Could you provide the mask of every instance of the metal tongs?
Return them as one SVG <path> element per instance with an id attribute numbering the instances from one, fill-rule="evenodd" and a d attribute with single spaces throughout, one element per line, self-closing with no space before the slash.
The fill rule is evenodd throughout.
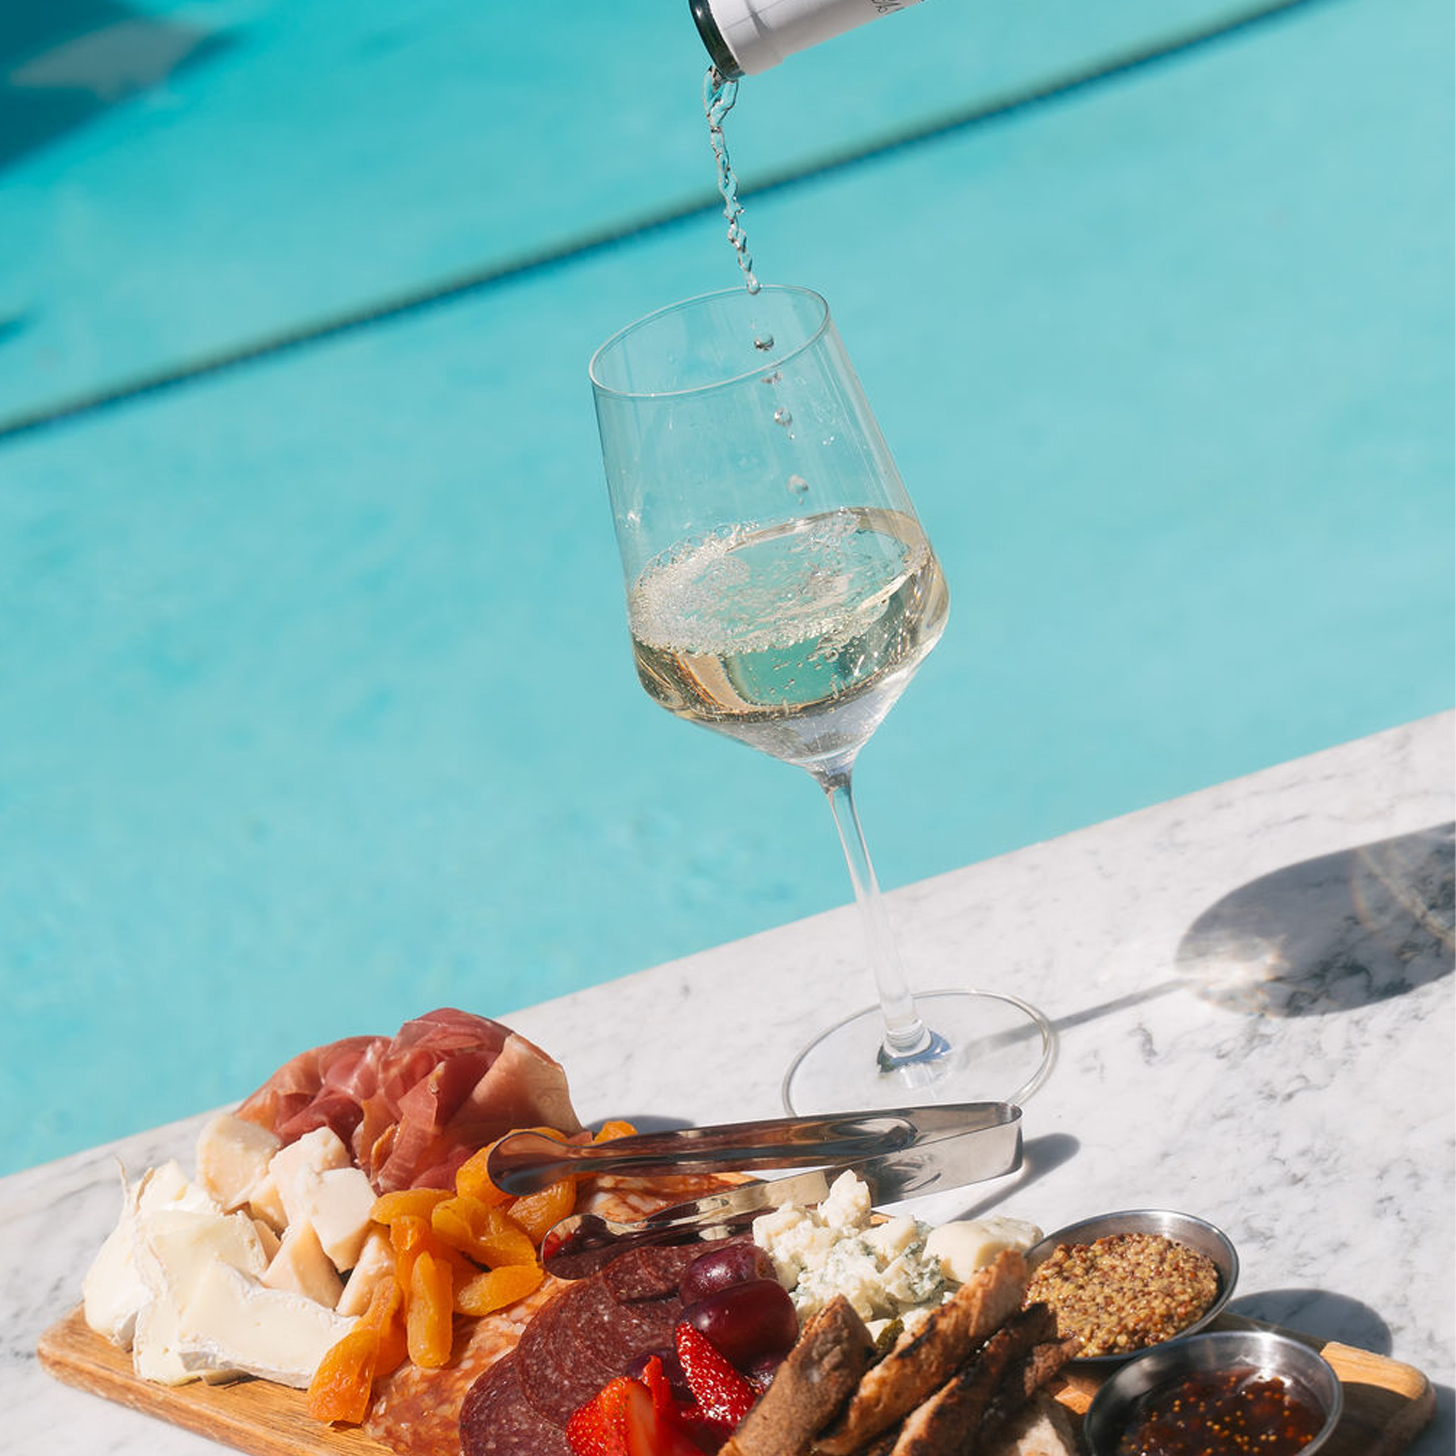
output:
<path id="1" fill-rule="evenodd" d="M 977 1102 L 775 1119 L 631 1136 L 599 1144 L 574 1144 L 539 1133 L 520 1132 L 503 1138 L 489 1154 L 488 1173 L 497 1187 L 514 1194 L 532 1193 L 569 1174 L 678 1174 L 792 1168 L 813 1170 L 778 1179 L 756 1180 L 669 1208 L 638 1222 L 619 1222 L 588 1213 L 570 1216 L 551 1230 L 542 1245 L 543 1265 L 559 1278 L 582 1278 L 633 1245 L 689 1242 L 744 1230 L 762 1211 L 788 1203 L 813 1204 L 825 1198 L 835 1177 L 848 1169 L 869 1186 L 873 1206 L 999 1177 L 1021 1166 L 1021 1108 L 1007 1103 Z"/>

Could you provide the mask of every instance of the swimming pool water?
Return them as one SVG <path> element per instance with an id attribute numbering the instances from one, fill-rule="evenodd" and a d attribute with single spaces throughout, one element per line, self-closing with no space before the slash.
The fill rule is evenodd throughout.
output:
<path id="1" fill-rule="evenodd" d="M 0 1172 L 241 1095 L 294 1049 L 452 1001 L 492 1015 L 848 900 L 831 824 L 808 779 L 655 710 L 634 681 L 584 365 L 602 337 L 661 302 L 732 283 L 734 263 L 711 211 L 573 253 L 603 217 L 650 216 L 713 179 L 696 102 L 697 41 L 643 6 L 590 36 L 610 96 L 632 92 L 633 56 L 670 54 L 675 71 L 613 123 L 633 145 L 598 192 L 580 120 L 560 102 L 582 76 L 538 35 L 509 35 L 478 127 L 450 126 L 471 71 L 446 59 L 459 5 L 389 39 L 380 8 L 237 6 L 232 47 L 202 58 L 157 88 L 10 158 L 0 196 L 44 256 L 1 270 L 0 409 L 0 960 L 12 1013 L 0 1025 Z M 1334 0 L 1049 101 L 755 195 L 756 152 L 793 165 L 784 130 L 827 149 L 840 133 L 821 107 L 801 134 L 790 68 L 742 90 L 729 132 L 760 274 L 824 291 L 951 582 L 947 634 L 863 758 L 858 795 L 883 882 L 891 887 L 1452 704 L 1449 13 L 1427 0 Z M 555 260 L 395 317 L 7 438 L 5 422 L 485 263 L 550 243 Z M 895 135 L 941 106 L 1076 60 L 1019 23 L 1005 48 L 1021 68 L 990 78 L 969 60 L 920 98 L 926 57 L 908 40 L 855 43 L 849 76 L 806 70 L 809 96 L 869 89 L 878 110 L 845 120 L 845 136 Z M 374 108 L 362 88 L 307 148 L 314 113 L 248 97 L 246 61 L 301 78 L 340 37 L 393 78 Z M 407 112 L 430 147 L 414 187 L 386 121 Z M 521 149 L 539 169 L 508 175 L 512 105 L 554 136 Z M 229 160 L 200 198 L 170 191 L 220 147 Z M 490 201 L 466 203 L 483 157 L 493 169 Z M 919 39 L 915 10 L 869 29 Z M 1084 59 L 1137 37 L 1081 34 Z"/>

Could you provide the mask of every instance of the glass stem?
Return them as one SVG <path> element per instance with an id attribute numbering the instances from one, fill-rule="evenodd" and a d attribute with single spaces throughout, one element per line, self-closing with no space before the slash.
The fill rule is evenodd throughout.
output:
<path id="1" fill-rule="evenodd" d="M 933 1039 L 916 1010 L 907 979 L 891 932 L 884 904 L 853 799 L 850 769 L 816 776 L 826 794 L 844 852 L 867 944 L 885 1026 L 885 1041 L 879 1058 L 884 1069 L 924 1051 Z"/>

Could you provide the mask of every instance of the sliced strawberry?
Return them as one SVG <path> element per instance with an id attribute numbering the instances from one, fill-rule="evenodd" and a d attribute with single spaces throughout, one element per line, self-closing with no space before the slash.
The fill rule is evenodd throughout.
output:
<path id="1" fill-rule="evenodd" d="M 696 1410 L 690 1413 L 730 1432 L 742 1421 L 757 1398 L 757 1392 L 749 1382 L 705 1336 L 689 1323 L 683 1322 L 677 1325 L 675 1332 L 676 1351 L 696 1403 Z"/>
<path id="2" fill-rule="evenodd" d="M 595 1397 L 572 1414 L 565 1429 L 565 1437 L 575 1456 L 634 1456 L 628 1446 L 626 1413 L 630 1387 L 638 1387 L 636 1382 L 624 1376 L 611 1381 Z"/>
<path id="3" fill-rule="evenodd" d="M 703 1456 L 702 1449 L 692 1441 L 679 1425 L 673 1410 L 659 1408 L 656 1395 L 644 1384 L 634 1381 L 627 1397 L 625 1413 L 626 1443 L 629 1456 Z"/>
<path id="4" fill-rule="evenodd" d="M 677 1413 L 678 1407 L 660 1357 L 654 1355 L 648 1359 L 638 1379 L 650 1392 L 655 1410 L 661 1415 L 671 1416 Z"/>

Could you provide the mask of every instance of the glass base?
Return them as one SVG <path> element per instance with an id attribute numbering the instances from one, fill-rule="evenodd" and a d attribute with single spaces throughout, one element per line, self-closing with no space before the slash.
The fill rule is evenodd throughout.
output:
<path id="1" fill-rule="evenodd" d="M 1022 1104 L 1044 1083 L 1055 1061 L 1057 1036 L 1038 1010 L 1012 996 L 983 991 L 945 990 L 915 995 L 915 1008 L 932 1033 L 932 1044 L 920 1055 L 887 1059 L 883 1052 L 884 1021 L 878 1006 L 860 1011 L 818 1035 L 792 1062 L 782 1084 L 783 1103 L 790 1115 L 796 1115 L 949 1102 L 1000 1101 Z"/>

